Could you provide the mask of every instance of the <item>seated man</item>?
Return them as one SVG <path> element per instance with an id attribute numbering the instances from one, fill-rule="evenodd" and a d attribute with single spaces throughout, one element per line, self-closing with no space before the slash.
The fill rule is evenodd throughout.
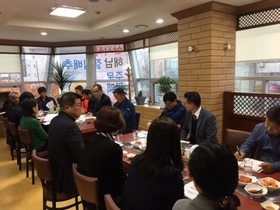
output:
<path id="1" fill-rule="evenodd" d="M 13 107 L 15 107 L 19 102 L 19 93 L 17 92 L 10 92 L 8 96 L 9 98 L 8 100 L 3 103 L 3 107 L 2 108 L 4 112 L 6 112 L 3 116 L 9 119 L 7 120 L 11 120 L 10 119 Z"/>
<path id="2" fill-rule="evenodd" d="M 114 106 L 122 111 L 124 118 L 126 122 L 126 126 L 124 130 L 122 132 L 123 134 L 127 133 L 131 133 L 134 129 L 136 129 L 137 124 L 136 119 L 136 115 L 133 103 L 131 102 L 126 98 L 124 90 L 121 88 L 117 88 L 113 91 L 114 97 L 115 97 L 117 101 L 114 105 Z"/>
<path id="3" fill-rule="evenodd" d="M 92 91 L 94 95 L 94 98 L 91 109 L 88 111 L 94 116 L 96 116 L 97 112 L 99 111 L 101 107 L 106 106 L 112 106 L 111 100 L 110 99 L 107 95 L 103 93 L 102 88 L 103 87 L 99 84 L 95 84 L 94 86 L 93 84 Z"/>
<path id="4" fill-rule="evenodd" d="M 54 107 L 58 106 L 57 105 L 57 104 L 54 98 L 50 97 L 47 96 L 46 92 L 46 88 L 44 87 L 40 87 L 38 88 L 38 92 L 40 96 L 40 97 L 35 100 L 37 101 L 39 110 L 48 111 L 49 111 L 49 108 L 45 105 L 51 101 L 53 101 Z"/>
<path id="5" fill-rule="evenodd" d="M 84 141 L 80 130 L 78 126 L 75 122 L 75 119 L 79 117 L 81 112 L 81 102 L 80 97 L 77 93 L 69 92 L 62 95 L 60 107 L 61 109 L 58 116 L 54 117 L 51 122 L 49 126 L 48 137 L 48 156 L 51 165 L 55 190 L 59 192 L 71 193 L 76 192 L 76 188 L 72 172 L 72 164 L 78 162 L 81 152 L 84 147 Z"/>
<path id="6" fill-rule="evenodd" d="M 159 116 L 164 116 L 169 118 L 173 120 L 177 125 L 177 126 L 180 130 L 182 128 L 185 121 L 186 114 L 186 110 L 180 100 L 177 100 L 176 94 L 172 92 L 168 92 L 163 96 L 163 100 L 165 104 L 165 107 L 161 115 Z"/>
<path id="7" fill-rule="evenodd" d="M 200 144 L 205 141 L 210 141 L 216 143 L 218 142 L 217 137 L 217 130 L 216 119 L 214 115 L 210 112 L 201 107 L 201 98 L 198 92 L 187 92 L 184 94 L 185 100 L 185 107 L 187 111 L 186 116 L 185 122 L 181 131 L 181 134 L 180 139 L 185 141 L 188 134 L 190 135 L 189 140 L 191 144 Z"/>
<path id="8" fill-rule="evenodd" d="M 264 123 L 260 123 L 256 125 L 251 134 L 251 135 L 240 148 L 240 154 L 236 151 L 235 155 L 238 160 L 240 160 L 248 155 L 252 152 L 256 150 L 257 146 L 259 149 L 259 155 L 258 159 L 264 162 L 260 165 L 262 168 L 264 173 L 270 173 L 280 171 L 280 104 L 271 108 L 267 111 L 267 115 Z"/>
<path id="9" fill-rule="evenodd" d="M 80 85 L 79 85 L 75 87 L 75 92 L 79 95 L 81 99 L 80 98 L 82 107 L 81 114 L 82 114 L 86 113 L 88 109 L 88 100 L 84 97 L 82 93 L 83 89 L 84 88 Z"/>

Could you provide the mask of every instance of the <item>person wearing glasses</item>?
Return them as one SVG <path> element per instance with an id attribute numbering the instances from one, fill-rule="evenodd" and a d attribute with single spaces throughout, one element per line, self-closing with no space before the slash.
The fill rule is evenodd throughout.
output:
<path id="1" fill-rule="evenodd" d="M 280 171 L 280 105 L 275 106 L 270 108 L 267 112 L 265 122 L 257 124 L 253 130 L 250 136 L 240 148 L 240 155 L 238 151 L 235 154 L 237 160 L 241 160 L 247 156 L 258 148 L 259 153 L 257 158 L 265 163 L 260 164 L 263 170 L 263 173 L 270 173 Z"/>
<path id="2" fill-rule="evenodd" d="M 94 100 L 93 100 L 90 108 L 88 112 L 88 115 L 96 116 L 97 112 L 104 106 L 112 106 L 111 100 L 110 99 L 107 95 L 103 93 L 102 86 L 99 84 L 94 84 L 92 88 L 92 91 L 94 96 Z"/>
<path id="3" fill-rule="evenodd" d="M 78 162 L 79 158 L 84 147 L 84 141 L 80 130 L 78 126 L 75 122 L 75 119 L 79 118 L 81 111 L 81 103 L 80 96 L 77 94 L 72 92 L 68 92 L 62 95 L 60 105 L 61 110 L 57 116 L 53 118 L 49 126 L 48 135 L 48 158 L 50 162 L 52 170 L 54 185 L 55 190 L 59 192 L 72 193 L 76 193 L 77 191 L 73 176 L 72 169 L 72 164 Z"/>
<path id="4" fill-rule="evenodd" d="M 186 116 L 185 122 L 181 131 L 180 139 L 182 140 L 186 140 L 186 138 L 189 134 L 188 142 L 189 140 L 191 144 L 201 144 L 202 142 L 209 141 L 214 143 L 218 143 L 217 136 L 217 128 L 216 119 L 214 115 L 212 113 L 205 109 L 201 107 L 201 98 L 198 92 L 187 92 L 184 94 L 185 102 L 184 104 L 187 111 Z"/>

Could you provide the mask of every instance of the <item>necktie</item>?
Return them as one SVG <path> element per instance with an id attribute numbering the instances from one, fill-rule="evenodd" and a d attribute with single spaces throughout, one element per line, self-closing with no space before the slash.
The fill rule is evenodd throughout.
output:
<path id="1" fill-rule="evenodd" d="M 195 114 L 192 115 L 193 120 L 196 120 L 197 118 Z"/>

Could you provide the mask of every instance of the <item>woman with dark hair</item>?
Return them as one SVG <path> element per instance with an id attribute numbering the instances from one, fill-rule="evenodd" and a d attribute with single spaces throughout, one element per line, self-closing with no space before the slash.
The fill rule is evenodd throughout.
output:
<path id="1" fill-rule="evenodd" d="M 127 186 L 126 187 L 124 209 L 127 210 L 171 210 L 176 201 L 184 197 L 183 180 L 181 172 L 184 166 L 182 160 L 179 134 L 179 130 L 175 122 L 169 118 L 165 117 L 160 117 L 154 120 L 153 120 L 149 128 L 147 139 L 147 146 L 145 152 L 134 157 L 129 170 Z"/>
<path id="2" fill-rule="evenodd" d="M 106 194 L 111 194 L 112 197 L 116 204 L 120 207 L 122 206 L 123 198 L 123 191 L 126 181 L 127 177 L 123 167 L 123 161 L 122 159 L 123 155 L 122 148 L 117 144 L 114 141 L 113 135 L 115 135 L 121 130 L 125 127 L 125 122 L 121 111 L 114 107 L 104 106 L 98 112 L 95 120 L 94 125 L 97 130 L 97 134 L 94 135 L 86 144 L 82 152 L 79 160 L 77 169 L 81 174 L 92 177 L 97 177 L 99 182 L 100 189 L 102 197 Z M 88 203 L 86 205 L 88 210 L 96 208 Z"/>
<path id="3" fill-rule="evenodd" d="M 29 135 L 30 135 L 32 149 L 36 149 L 39 152 L 48 150 L 47 149 L 47 142 L 48 136 L 38 120 L 35 116 L 37 114 L 38 110 L 38 105 L 35 99 L 26 99 L 21 103 L 22 111 L 22 115 L 23 115 L 20 121 L 19 127 L 22 129 L 25 129 L 29 131 Z"/>
<path id="4" fill-rule="evenodd" d="M 237 196 L 233 195 L 238 183 L 238 165 L 234 155 L 226 148 L 219 144 L 203 143 L 195 149 L 192 153 L 190 157 L 189 164 L 189 169 L 190 177 L 192 177 L 196 188 L 199 193 L 197 197 L 193 200 L 185 199 L 180 200 L 176 202 L 172 210 L 198 210 L 202 209 L 213 210 L 237 210 L 237 206 L 240 206 L 240 202 Z"/>

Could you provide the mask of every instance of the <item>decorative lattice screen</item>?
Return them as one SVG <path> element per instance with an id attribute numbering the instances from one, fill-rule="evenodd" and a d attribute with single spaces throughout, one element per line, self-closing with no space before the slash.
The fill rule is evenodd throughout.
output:
<path id="1" fill-rule="evenodd" d="M 22 53 L 25 54 L 42 54 L 49 55 L 51 52 L 51 47 L 44 47 L 28 46 L 22 46 Z"/>
<path id="2" fill-rule="evenodd" d="M 4 53 L 11 54 L 9 53 L 13 54 L 17 54 L 20 53 L 20 47 L 18 46 L 4 45 L 0 45 L 0 53 Z"/>
<path id="3" fill-rule="evenodd" d="M 276 105 L 280 105 L 280 98 L 272 97 L 249 96 L 240 95 L 234 95 L 233 112 L 233 114 L 243 115 L 246 116 L 261 117 L 265 117 L 268 110 L 270 108 Z"/>

